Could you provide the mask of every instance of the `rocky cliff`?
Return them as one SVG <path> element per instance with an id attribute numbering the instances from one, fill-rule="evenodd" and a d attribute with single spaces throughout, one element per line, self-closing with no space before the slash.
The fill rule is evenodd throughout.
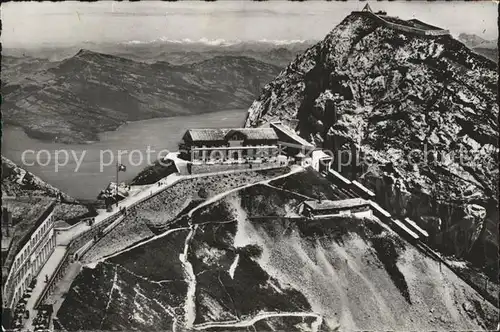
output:
<path id="1" fill-rule="evenodd" d="M 33 174 L 20 167 L 10 160 L 2 156 L 2 167 L 1 180 L 2 196 L 6 197 L 25 196 L 31 195 L 34 196 L 44 196 L 56 198 L 56 197 L 60 196 L 63 201 L 71 202 L 75 202 L 75 199 L 49 184 Z"/>
<path id="2" fill-rule="evenodd" d="M 319 146 L 332 151 L 336 156 L 336 166 L 350 178 L 357 178 L 376 192 L 377 200 L 398 217 L 410 217 L 432 233 L 431 243 L 446 253 L 464 257 L 495 275 L 497 270 L 498 226 L 498 123 L 497 84 L 498 76 L 495 62 L 473 52 L 463 44 L 449 36 L 420 36 L 383 27 L 368 15 L 354 12 L 347 17 L 320 42 L 299 56 L 269 84 L 249 109 L 246 126 L 258 126 L 272 120 L 280 120 L 296 130 L 300 135 Z"/>
<path id="3" fill-rule="evenodd" d="M 1 189 L 3 198 L 13 198 L 10 202 L 10 208 L 15 208 L 16 206 L 26 204 L 27 199 L 30 204 L 41 205 L 40 198 L 60 199 L 56 206 L 54 212 L 56 220 L 60 220 L 70 224 L 78 222 L 81 218 L 86 217 L 93 216 L 97 213 L 92 206 L 79 202 L 75 199 L 57 188 L 47 183 L 35 175 L 12 162 L 12 161 L 2 156 Z M 17 199 L 21 200 L 17 204 Z"/>
<path id="4" fill-rule="evenodd" d="M 46 64 L 34 65 L 28 68 L 17 66 L 15 61 L 9 61 L 16 68 L 24 68 L 28 74 L 20 77 L 12 74 L 12 70 L 7 72 L 13 81 L 2 81 L 2 109 L 4 123 L 20 126 L 32 137 L 63 142 L 82 142 L 98 140 L 98 133 L 108 130 L 113 130 L 127 121 L 191 114 L 247 107 L 266 83 L 279 73 L 279 67 L 250 58 L 239 56 L 219 56 L 196 63 L 177 65 L 161 62 L 150 64 L 86 50 L 82 50 L 74 56 L 56 64 Z"/>

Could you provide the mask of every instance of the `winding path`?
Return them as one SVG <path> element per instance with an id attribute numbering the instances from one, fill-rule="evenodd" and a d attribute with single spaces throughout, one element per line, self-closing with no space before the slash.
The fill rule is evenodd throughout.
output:
<path id="1" fill-rule="evenodd" d="M 194 330 L 202 330 L 219 327 L 236 327 L 248 327 L 252 326 L 257 322 L 261 320 L 269 318 L 282 317 L 311 317 L 316 319 L 312 326 L 311 326 L 314 332 L 318 331 L 322 323 L 322 316 L 318 314 L 314 313 L 292 312 L 261 312 L 254 316 L 245 320 L 239 321 L 213 322 L 209 322 L 196 325 L 192 326 Z"/>

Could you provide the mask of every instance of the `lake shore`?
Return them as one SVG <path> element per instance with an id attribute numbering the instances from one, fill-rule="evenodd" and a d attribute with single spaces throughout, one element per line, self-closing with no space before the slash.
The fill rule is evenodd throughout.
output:
<path id="1" fill-rule="evenodd" d="M 140 122 L 161 120 L 180 117 L 201 116 L 211 113 L 223 112 L 228 111 L 234 111 L 230 109 L 227 110 L 223 109 L 222 110 L 201 112 L 196 114 L 182 116 L 180 115 L 175 115 L 160 117 L 156 117 L 131 121 L 126 121 L 122 123 L 118 123 L 101 128 L 97 128 L 98 132 L 95 139 L 93 134 L 92 137 L 76 139 L 76 135 L 69 137 L 65 137 L 62 139 L 58 139 L 57 133 L 43 132 L 32 130 L 28 127 L 22 126 L 8 122 L 4 122 L 2 126 L 2 130 L 14 130 L 21 129 L 29 138 L 47 143 L 55 143 L 67 145 L 78 144 L 94 144 L 100 142 L 102 135 L 111 132 L 117 131 L 126 126 L 131 124 Z M 246 115 L 242 122 L 241 126 L 245 125 Z M 77 130 L 69 130 L 72 131 L 77 132 Z"/>
<path id="2" fill-rule="evenodd" d="M 115 165 L 112 161 L 122 151 L 120 162 L 126 166 L 127 172 L 120 172 L 119 181 L 130 181 L 148 165 L 148 160 L 143 156 L 150 156 L 150 161 L 155 162 L 160 151 L 177 151 L 177 145 L 183 134 L 188 128 L 204 128 L 241 127 L 244 123 L 247 114 L 246 109 L 238 109 L 213 112 L 193 115 L 151 119 L 125 123 L 114 130 L 101 133 L 98 141 L 88 144 L 65 144 L 58 142 L 43 141 L 29 137 L 20 127 L 7 126 L 3 127 L 2 154 L 21 167 L 31 172 L 47 182 L 76 198 L 94 200 L 100 191 L 106 187 L 111 181 L 116 181 Z M 62 151 L 66 151 L 68 155 L 67 163 L 56 165 L 56 157 L 66 156 Z"/>

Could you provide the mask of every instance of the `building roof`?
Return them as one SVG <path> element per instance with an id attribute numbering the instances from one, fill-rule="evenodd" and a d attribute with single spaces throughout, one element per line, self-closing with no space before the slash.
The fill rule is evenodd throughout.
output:
<path id="1" fill-rule="evenodd" d="M 384 209 L 378 204 L 375 202 L 371 201 L 370 203 L 371 207 L 381 214 L 383 216 L 387 218 L 390 218 L 391 216 L 391 214 Z"/>
<path id="2" fill-rule="evenodd" d="M 189 137 L 192 141 L 223 141 L 228 130 L 226 129 L 190 129 L 186 131 L 185 136 Z"/>
<path id="3" fill-rule="evenodd" d="M 314 145 L 308 142 L 297 134 L 291 129 L 285 125 L 284 125 L 280 122 L 273 122 L 269 124 L 272 126 L 271 127 L 283 134 L 300 146 L 297 147 L 304 147 L 308 149 L 313 149 Z"/>
<path id="4" fill-rule="evenodd" d="M 369 205 L 369 202 L 363 199 L 359 198 L 352 198 L 350 199 L 338 200 L 334 201 L 330 200 L 323 200 L 320 202 L 316 200 L 306 201 L 303 203 L 313 210 L 317 211 L 335 209 L 345 209 L 362 206 Z"/>
<path id="5" fill-rule="evenodd" d="M 346 178 L 336 171 L 332 169 L 330 169 L 329 172 L 330 174 L 341 181 L 346 184 L 351 184 L 351 181 Z"/>
<path id="6" fill-rule="evenodd" d="M 429 235 L 428 232 L 423 229 L 417 225 L 414 221 L 407 217 L 406 219 L 405 217 L 405 221 L 421 234 L 426 237 L 430 236 Z"/>
<path id="7" fill-rule="evenodd" d="M 324 158 L 332 158 L 332 156 L 325 153 L 323 150 L 319 149 L 318 150 L 314 150 L 312 153 L 313 158 L 321 159 Z"/>
<path id="8" fill-rule="evenodd" d="M 6 277 L 10 269 L 16 255 L 19 251 L 29 240 L 31 236 L 46 218 L 53 210 L 55 206 L 55 199 L 43 197 L 34 197 L 30 198 L 16 198 L 2 199 L 2 206 L 12 212 L 12 220 L 14 225 L 7 235 L 2 224 L 2 276 Z"/>
<path id="9" fill-rule="evenodd" d="M 363 185 L 359 182 L 353 179 L 352 184 L 359 188 L 370 196 L 375 196 L 375 193 Z"/>
<path id="10" fill-rule="evenodd" d="M 226 136 L 229 137 L 232 135 L 237 132 L 242 134 L 247 140 L 278 140 L 278 137 L 274 129 L 270 128 L 235 128 L 237 129 L 232 129 L 228 132 Z"/>
<path id="11" fill-rule="evenodd" d="M 201 141 L 226 141 L 228 136 L 232 135 L 235 133 L 240 133 L 248 140 L 278 140 L 278 137 L 274 129 L 270 128 L 232 128 L 210 129 L 190 129 L 185 133 L 184 137 L 188 137 L 192 142 Z"/>
<path id="12" fill-rule="evenodd" d="M 415 239 L 418 239 L 419 237 L 417 234 L 407 227 L 404 223 L 397 219 L 394 219 L 393 217 L 392 221 L 394 224 L 402 229 Z"/>

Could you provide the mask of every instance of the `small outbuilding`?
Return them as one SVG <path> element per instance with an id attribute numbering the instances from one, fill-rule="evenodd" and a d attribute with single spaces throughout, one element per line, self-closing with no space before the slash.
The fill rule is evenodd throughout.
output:
<path id="1" fill-rule="evenodd" d="M 322 150 L 314 150 L 312 153 L 312 167 L 317 171 L 321 173 L 325 173 L 325 174 L 330 170 L 332 162 L 333 162 L 333 156 L 331 156 L 326 153 Z"/>
<path id="2" fill-rule="evenodd" d="M 310 217 L 327 216 L 348 216 L 352 215 L 361 218 L 366 217 L 368 218 L 372 216 L 372 213 L 369 201 L 359 198 L 350 198 L 352 199 L 336 200 L 317 200 L 305 201 L 301 209 L 302 214 Z"/>

